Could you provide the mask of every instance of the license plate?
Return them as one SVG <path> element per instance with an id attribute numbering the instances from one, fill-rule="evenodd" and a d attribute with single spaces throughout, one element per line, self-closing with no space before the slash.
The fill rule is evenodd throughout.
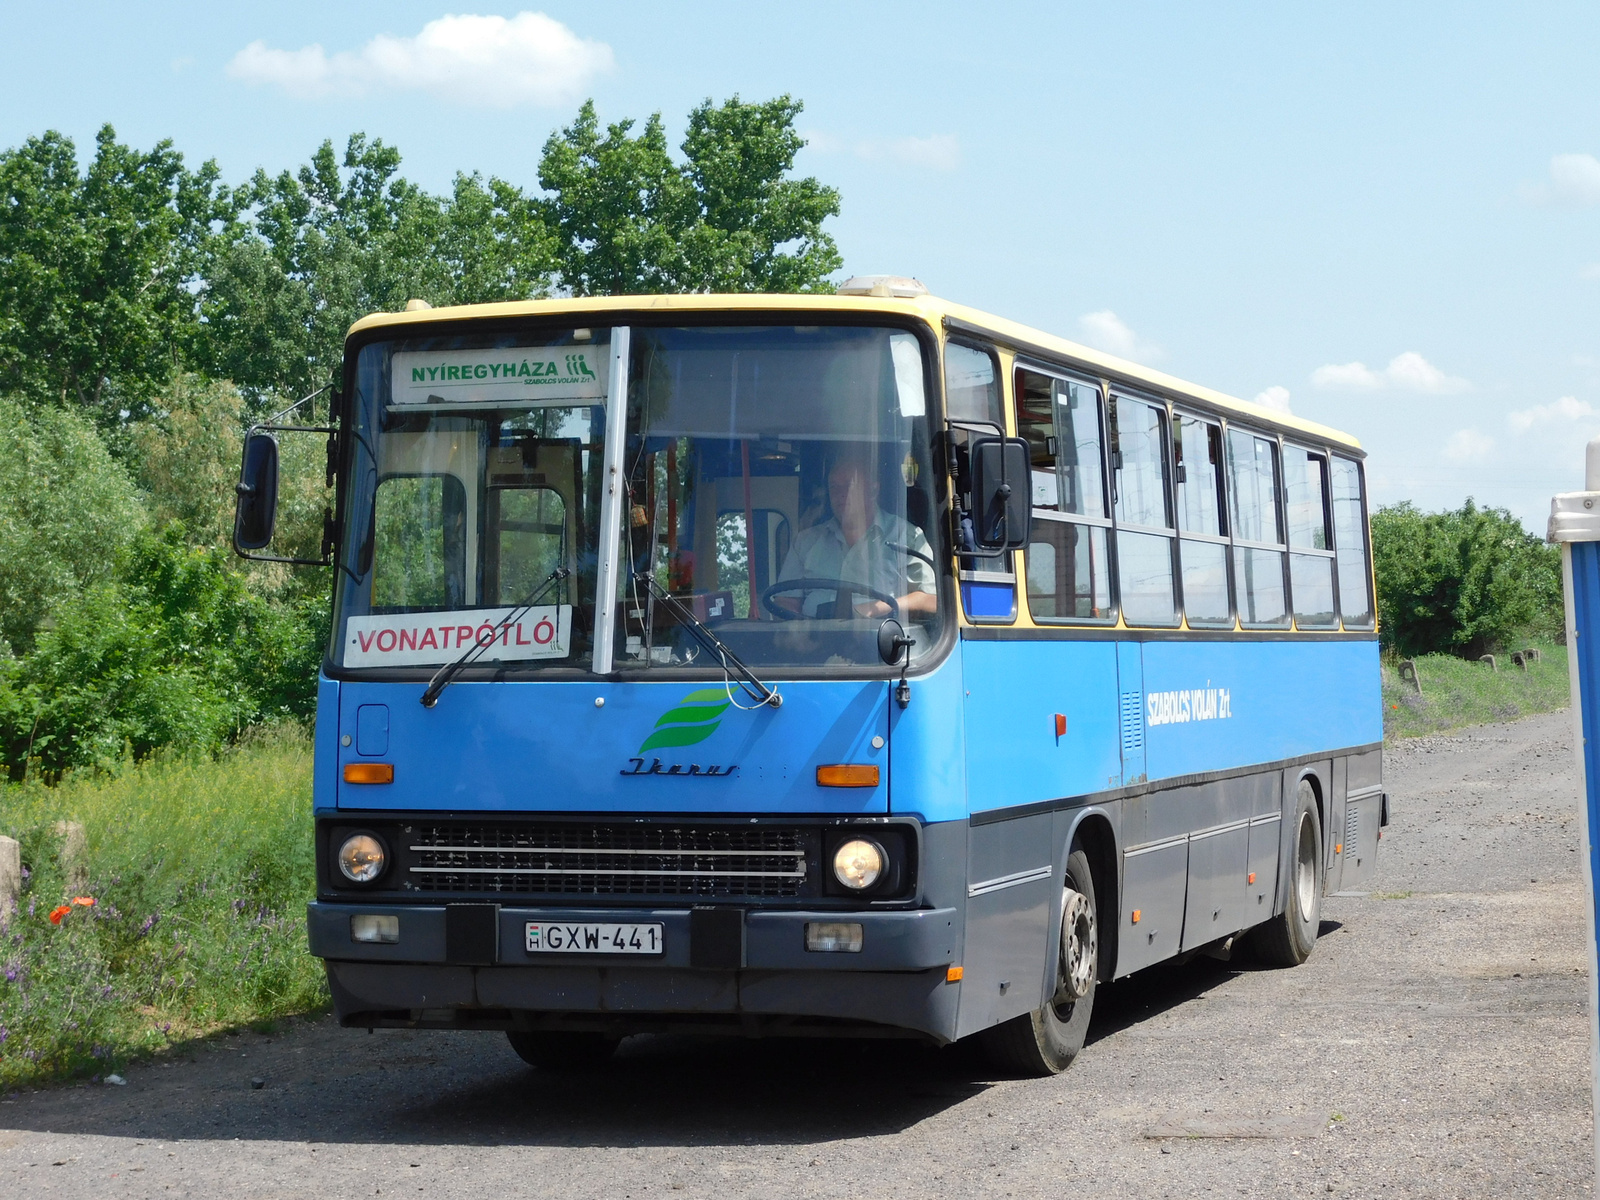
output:
<path id="1" fill-rule="evenodd" d="M 663 924 L 657 923 L 573 923 L 527 922 L 525 929 L 526 950 L 530 953 L 659 954 L 664 950 Z"/>

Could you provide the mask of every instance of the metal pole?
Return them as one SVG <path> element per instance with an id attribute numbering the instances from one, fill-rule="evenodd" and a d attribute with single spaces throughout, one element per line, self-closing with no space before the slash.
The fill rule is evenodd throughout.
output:
<path id="1" fill-rule="evenodd" d="M 1585 882 L 1589 901 L 1585 908 L 1592 1097 L 1596 1118 L 1600 1120 L 1600 945 L 1596 945 L 1600 919 L 1594 882 L 1600 873 L 1600 850 L 1594 834 L 1600 827 L 1600 750 L 1600 437 L 1587 444 L 1585 491 L 1555 496 L 1546 538 L 1561 547 L 1565 612 L 1564 623 L 1568 653 L 1575 756 L 1582 797 L 1579 808 Z M 1600 1138 L 1596 1137 L 1596 1179 L 1600 1182 Z"/>

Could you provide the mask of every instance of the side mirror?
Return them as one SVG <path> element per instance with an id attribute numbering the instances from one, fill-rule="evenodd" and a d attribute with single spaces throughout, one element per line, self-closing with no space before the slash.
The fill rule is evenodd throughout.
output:
<path id="1" fill-rule="evenodd" d="M 881 660 L 888 666 L 892 667 L 900 664 L 904 652 L 909 651 L 916 643 L 915 639 L 907 636 L 900 622 L 892 618 L 887 618 L 881 623 L 877 636 L 877 647 Z"/>
<path id="2" fill-rule="evenodd" d="M 278 484 L 279 450 L 277 440 L 269 433 L 253 432 L 245 438 L 240 479 L 238 484 L 234 546 L 240 552 L 262 549 L 270 543 L 274 531 Z"/>
<path id="3" fill-rule="evenodd" d="M 980 438 L 971 444 L 972 500 L 975 540 L 981 550 L 1009 550 L 1023 548 L 1028 544 L 1030 516 L 1030 460 L 1028 443 L 1022 439 Z"/>

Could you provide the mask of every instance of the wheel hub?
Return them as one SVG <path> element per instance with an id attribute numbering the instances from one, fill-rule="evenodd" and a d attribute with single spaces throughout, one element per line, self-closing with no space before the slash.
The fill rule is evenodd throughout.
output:
<path id="1" fill-rule="evenodd" d="M 1064 892 L 1061 940 L 1061 976 L 1058 987 L 1058 1001 L 1073 1001 L 1086 996 L 1092 985 L 1097 964 L 1098 936 L 1093 910 L 1087 897 L 1068 887 Z"/>

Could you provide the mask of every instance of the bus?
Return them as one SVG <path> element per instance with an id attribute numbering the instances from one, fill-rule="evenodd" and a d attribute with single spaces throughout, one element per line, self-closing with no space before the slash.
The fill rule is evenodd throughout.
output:
<path id="1" fill-rule="evenodd" d="M 288 560 L 271 553 L 280 433 L 325 433 L 334 494 L 321 561 L 334 566 L 331 636 L 318 679 L 313 791 L 317 884 L 307 923 L 343 1026 L 503 1031 L 524 1061 L 546 1068 L 594 1063 L 638 1032 L 979 1040 L 1007 1070 L 1045 1075 L 1065 1069 L 1083 1045 L 1098 985 L 1169 959 L 1242 947 L 1287 966 L 1313 953 L 1323 895 L 1366 879 L 1385 823 L 1378 651 L 1362 453 L 1352 437 L 935 297 L 913 279 L 856 277 L 830 295 L 668 295 L 554 299 L 372 314 L 352 326 L 324 425 L 284 413 L 246 435 L 234 540 L 241 555 Z"/>

